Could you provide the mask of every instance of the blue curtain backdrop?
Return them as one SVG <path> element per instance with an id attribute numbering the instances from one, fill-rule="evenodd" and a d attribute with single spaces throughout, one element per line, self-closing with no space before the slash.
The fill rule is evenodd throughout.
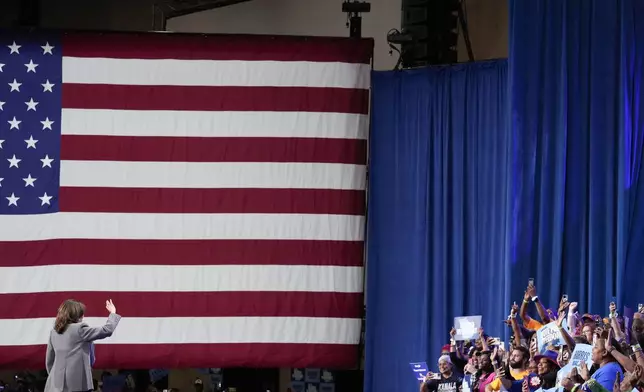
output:
<path id="1" fill-rule="evenodd" d="M 635 306 L 644 300 L 644 285 L 642 281 L 644 262 L 644 174 L 642 167 L 644 124 L 642 86 L 644 75 L 644 0 L 510 0 L 510 63 L 512 122 L 511 204 L 508 258 L 511 266 L 511 294 L 520 295 L 529 277 L 534 277 L 541 296 L 553 308 L 563 292 L 580 302 L 581 310 L 605 314 L 611 297 L 617 296 L 620 304 Z"/>
<path id="2" fill-rule="evenodd" d="M 418 390 L 407 362 L 426 359 L 433 367 L 454 315 L 483 314 L 485 327 L 493 335 L 503 334 L 502 325 L 511 299 L 519 300 L 530 276 L 535 278 L 541 299 L 554 308 L 563 292 L 581 303 L 581 310 L 604 314 L 611 298 L 617 295 L 619 304 L 633 307 L 644 300 L 643 274 L 644 260 L 644 98 L 641 91 L 644 77 L 644 0 L 510 0 L 510 52 L 509 69 L 503 61 L 374 74 L 367 256 L 367 314 L 365 386 L 367 392 Z"/>
<path id="3" fill-rule="evenodd" d="M 448 333 L 455 315 L 484 314 L 484 322 L 493 333 L 500 334 L 507 309 L 505 240 L 509 150 L 508 91 L 508 66 L 505 60 L 396 72 L 376 72 L 373 76 L 373 90 L 367 260 L 367 305 L 365 390 L 370 392 L 415 391 L 419 388 L 407 363 L 414 361 L 436 362 L 442 345 L 449 342 Z"/>

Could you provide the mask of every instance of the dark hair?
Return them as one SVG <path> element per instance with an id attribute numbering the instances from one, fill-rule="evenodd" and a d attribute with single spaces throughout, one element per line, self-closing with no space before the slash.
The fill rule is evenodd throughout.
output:
<path id="1" fill-rule="evenodd" d="M 542 383 L 541 387 L 545 389 L 549 389 L 555 387 L 558 372 L 555 369 L 557 368 L 551 367 L 552 370 L 540 377 L 542 381 Z"/>
<path id="2" fill-rule="evenodd" d="M 530 358 L 530 351 L 525 347 L 521 346 L 517 346 L 513 348 L 513 350 L 517 350 L 521 352 L 522 354 L 524 363 L 528 363 L 528 362 Z"/>
<path id="3" fill-rule="evenodd" d="M 589 343 L 585 336 L 576 336 L 572 339 L 578 344 L 589 344 Z"/>
<path id="4" fill-rule="evenodd" d="M 68 299 L 62 303 L 58 309 L 58 311 L 55 322 L 54 330 L 59 334 L 64 333 L 67 328 L 69 324 L 78 323 L 84 315 L 85 309 L 85 305 L 79 301 Z"/>

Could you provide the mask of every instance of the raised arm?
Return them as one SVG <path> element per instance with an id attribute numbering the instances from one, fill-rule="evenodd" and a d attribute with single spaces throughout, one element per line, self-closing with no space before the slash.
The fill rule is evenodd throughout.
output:
<path id="1" fill-rule="evenodd" d="M 514 338 L 514 347 L 518 347 L 522 345 L 521 338 L 522 336 L 520 328 L 516 318 L 519 308 L 515 301 L 512 306 L 509 319 L 511 328 L 513 332 Z"/>
<path id="2" fill-rule="evenodd" d="M 573 335 L 577 336 L 576 329 L 577 331 L 578 318 L 577 311 L 578 307 L 578 303 L 576 302 L 571 302 L 569 306 L 568 317 L 568 322 L 567 320 L 569 330 L 571 331 Z"/>
<path id="3" fill-rule="evenodd" d="M 530 286 L 529 291 L 531 291 L 532 296 L 531 298 L 534 303 L 535 303 L 537 310 L 537 312 L 539 315 L 544 324 L 548 324 L 552 321 L 549 316 L 546 310 L 544 305 L 543 305 L 538 297 L 537 293 L 536 288 L 535 286 Z"/>
<path id="4" fill-rule="evenodd" d="M 559 330 L 566 344 L 571 351 L 574 351 L 576 344 L 574 340 L 570 335 L 563 327 L 563 322 L 566 317 L 566 310 L 569 306 L 568 302 L 562 300 L 558 309 L 558 318 L 556 321 Z"/>
<path id="5" fill-rule="evenodd" d="M 111 300 L 106 301 L 106 308 L 110 313 L 107 322 L 102 327 L 90 327 L 85 323 L 80 326 L 79 331 L 80 336 L 83 341 L 90 342 L 106 338 L 112 335 L 118 324 L 121 318 L 121 316 L 116 313 L 116 309 Z"/>
<path id="6" fill-rule="evenodd" d="M 479 328 L 478 332 L 479 334 L 479 338 L 481 342 L 483 352 L 484 351 L 490 352 L 490 348 L 484 333 L 484 329 L 483 328 Z"/>
<path id="7" fill-rule="evenodd" d="M 121 316 L 115 313 L 109 315 L 107 322 L 103 326 L 99 327 L 91 327 L 84 323 L 80 326 L 79 331 L 80 336 L 83 341 L 90 342 L 97 340 L 103 339 L 111 336 L 116 328 L 121 318 Z"/>
<path id="8" fill-rule="evenodd" d="M 610 326 L 613 332 L 614 338 L 621 344 L 626 341 L 626 336 L 622 330 L 618 320 L 617 307 L 615 303 L 611 302 L 609 306 L 609 314 Z"/>
<path id="9" fill-rule="evenodd" d="M 520 306 L 519 316 L 523 322 L 525 324 L 530 323 L 528 322 L 532 319 L 527 315 L 527 308 L 530 303 L 531 303 L 531 299 L 530 290 L 526 290 L 524 294 L 524 299 L 523 299 L 521 307 Z"/>

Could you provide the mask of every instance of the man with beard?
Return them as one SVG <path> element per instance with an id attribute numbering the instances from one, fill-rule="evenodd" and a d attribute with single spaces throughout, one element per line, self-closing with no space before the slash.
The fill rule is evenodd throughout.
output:
<path id="1" fill-rule="evenodd" d="M 453 365 L 449 355 L 444 355 L 439 358 L 438 364 L 440 375 L 435 375 L 429 372 L 420 387 L 420 392 L 462 392 L 462 387 L 463 381 L 462 377 L 456 375 L 453 371 Z"/>
<path id="2" fill-rule="evenodd" d="M 522 380 L 529 375 L 528 366 L 530 355 L 529 350 L 522 346 L 518 346 L 513 349 L 510 355 L 509 362 L 509 371 L 506 369 L 502 369 L 497 375 L 496 379 L 487 386 L 485 391 L 489 392 L 500 391 L 502 386 L 507 390 L 510 390 L 513 381 L 517 381 Z"/>

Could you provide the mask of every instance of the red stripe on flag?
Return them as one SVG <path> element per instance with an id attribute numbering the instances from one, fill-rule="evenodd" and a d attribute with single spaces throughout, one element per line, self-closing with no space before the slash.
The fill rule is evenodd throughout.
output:
<path id="1" fill-rule="evenodd" d="M 101 369 L 124 368 L 197 368 L 220 367 L 305 367 L 330 368 L 338 369 L 355 367 L 358 363 L 359 346 L 355 345 L 323 344 L 235 343 L 237 344 L 99 344 L 96 348 L 97 361 L 94 368 Z M 29 369 L 42 369 L 47 345 L 31 345 L 29 346 L 0 346 L 0 368 Z"/>
<path id="2" fill-rule="evenodd" d="M 65 83 L 62 89 L 62 104 L 64 108 L 89 109 L 139 110 L 227 111 L 248 111 L 323 112 L 367 114 L 369 91 L 362 89 L 295 87 L 251 87 L 229 86 L 157 86 L 135 85 L 101 85 Z"/>
<path id="3" fill-rule="evenodd" d="M 62 135 L 61 160 L 101 160 L 124 161 L 179 162 L 312 162 L 323 163 L 366 164 L 367 140 L 345 139 L 305 138 L 283 138 L 277 137 L 269 138 L 201 137 L 147 137 Z"/>
<path id="4" fill-rule="evenodd" d="M 234 189 L 128 188 L 61 187 L 59 195 L 59 210 L 65 212 L 109 212 L 132 213 L 271 213 L 365 215 L 365 192 L 356 190 L 318 189 L 250 189 L 246 188 Z"/>
<path id="5" fill-rule="evenodd" d="M 0 307 L 3 311 L 3 319 L 40 318 L 55 318 L 55 311 L 63 301 L 73 298 L 84 303 L 87 307 L 86 317 L 101 317 L 105 315 L 105 301 L 108 297 L 118 304 L 119 313 L 131 317 L 317 317 L 340 318 L 361 318 L 363 301 L 361 293 L 317 292 L 245 292 L 65 292 L 8 294 L 0 294 Z"/>
<path id="6" fill-rule="evenodd" d="M 85 239 L 58 239 L 51 240 L 20 242 L 0 242 L 0 267 L 17 267 L 59 264 L 69 264 L 148 265 L 296 265 L 363 266 L 363 241 L 312 241 L 290 240 L 107 240 Z"/>
<path id="7" fill-rule="evenodd" d="M 88 57 L 145 59 L 221 60 L 259 61 L 263 60 L 362 63 L 369 65 L 373 49 L 373 39 L 354 39 L 338 38 L 246 35 L 223 35 L 147 33 L 78 33 L 63 35 L 62 40 L 63 55 L 71 57 Z"/>

